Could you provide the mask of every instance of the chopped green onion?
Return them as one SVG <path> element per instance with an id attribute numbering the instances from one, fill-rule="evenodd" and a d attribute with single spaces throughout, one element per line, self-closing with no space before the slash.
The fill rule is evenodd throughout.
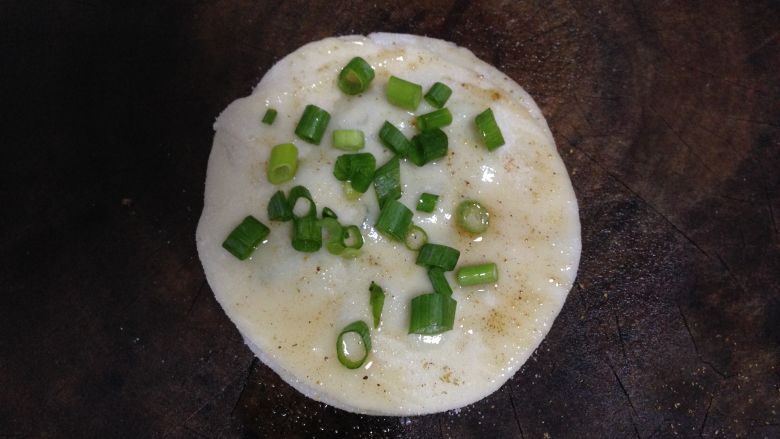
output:
<path id="1" fill-rule="evenodd" d="M 323 207 L 321 216 L 324 218 L 328 217 L 336 219 L 338 218 L 337 214 L 331 209 L 328 207 Z"/>
<path id="2" fill-rule="evenodd" d="M 312 144 L 319 145 L 330 120 L 330 114 L 326 111 L 312 104 L 306 106 L 295 130 L 295 134 L 302 139 Z"/>
<path id="3" fill-rule="evenodd" d="M 274 121 L 277 116 L 277 112 L 274 108 L 269 108 L 264 115 L 262 119 L 262 123 L 269 125 L 273 124 Z"/>
<path id="4" fill-rule="evenodd" d="M 322 245 L 322 237 L 320 219 L 310 216 L 299 218 L 294 218 L 293 221 L 292 247 L 296 250 L 303 252 L 314 252 L 320 249 Z"/>
<path id="5" fill-rule="evenodd" d="M 362 149 L 365 145 L 365 137 L 363 131 L 359 130 L 350 129 L 346 130 L 334 130 L 332 136 L 333 147 L 339 149 L 347 151 L 356 151 Z"/>
<path id="6" fill-rule="evenodd" d="M 344 328 L 338 335 L 336 344 L 337 356 L 340 363 L 349 369 L 356 369 L 363 365 L 371 350 L 371 346 L 370 331 L 368 325 L 362 321 L 355 321 Z M 343 338 L 347 335 L 353 333 L 358 335 L 362 344 L 363 352 L 359 359 L 355 360 L 350 358 L 354 353 L 348 342 Z"/>
<path id="7" fill-rule="evenodd" d="M 360 231 L 359 227 L 355 225 L 350 225 L 343 228 L 342 243 L 346 248 L 356 250 L 361 249 L 364 243 L 364 240 Z"/>
<path id="8" fill-rule="evenodd" d="M 490 214 L 486 208 L 476 201 L 472 200 L 465 200 L 458 205 L 456 217 L 456 221 L 459 227 L 472 234 L 477 234 L 485 232 L 489 225 Z"/>
<path id="9" fill-rule="evenodd" d="M 438 110 L 418 116 L 415 121 L 415 124 L 419 130 L 423 131 L 436 128 L 441 128 L 450 125 L 452 122 L 452 115 L 446 107 Z"/>
<path id="10" fill-rule="evenodd" d="M 505 141 L 491 109 L 489 108 L 475 117 L 475 121 L 478 131 L 489 152 L 505 144 Z"/>
<path id="11" fill-rule="evenodd" d="M 451 95 L 452 91 L 448 86 L 440 82 L 436 82 L 429 90 L 424 97 L 427 102 L 432 106 L 436 108 L 442 108 Z"/>
<path id="12" fill-rule="evenodd" d="M 428 243 L 423 245 L 419 252 L 416 260 L 416 264 L 428 267 L 437 267 L 441 268 L 445 271 L 449 271 L 453 270 L 457 263 L 460 253 L 458 250 L 447 246 Z"/>
<path id="13" fill-rule="evenodd" d="M 369 153 L 358 153 L 354 154 L 345 154 L 338 157 L 335 163 L 333 174 L 339 181 L 349 180 L 353 189 L 361 193 L 365 193 L 372 181 L 376 165 L 375 157 Z"/>
<path id="14" fill-rule="evenodd" d="M 401 196 L 400 169 L 400 161 L 398 157 L 394 157 L 377 169 L 374 175 L 374 186 L 380 209 L 388 199 L 399 199 Z"/>
<path id="15" fill-rule="evenodd" d="M 341 71 L 338 78 L 338 86 L 346 95 L 355 95 L 361 93 L 367 89 L 370 83 L 374 78 L 375 74 L 373 69 L 362 57 L 354 57 Z"/>
<path id="16" fill-rule="evenodd" d="M 496 264 L 491 262 L 482 264 L 462 267 L 457 272 L 456 277 L 458 284 L 462 286 L 469 286 L 483 284 L 491 284 L 496 282 L 498 276 Z"/>
<path id="17" fill-rule="evenodd" d="M 372 281 L 369 288 L 370 296 L 370 303 L 372 311 L 373 318 L 374 328 L 378 328 L 381 317 L 385 298 L 385 294 L 383 290 L 379 285 Z"/>
<path id="18" fill-rule="evenodd" d="M 285 222 L 292 219 L 292 209 L 287 199 L 282 191 L 277 191 L 270 199 L 267 209 L 269 219 L 273 221 L 281 221 Z"/>
<path id="19" fill-rule="evenodd" d="M 375 226 L 378 231 L 397 241 L 404 241 L 411 223 L 413 215 L 412 211 L 397 200 L 390 199 L 386 201 L 380 212 L 380 214 Z"/>
<path id="20" fill-rule="evenodd" d="M 443 294 L 450 296 L 453 292 L 445 276 L 444 270 L 438 267 L 431 267 L 428 271 L 428 276 L 432 284 L 433 288 L 436 293 Z"/>
<path id="21" fill-rule="evenodd" d="M 361 253 L 359 250 L 365 243 L 358 227 L 354 225 L 343 227 L 335 218 L 329 217 L 325 217 L 320 220 L 321 227 L 326 230 L 328 237 L 328 241 L 326 247 L 329 253 L 347 258 L 352 258 L 356 257 Z"/>
<path id="22" fill-rule="evenodd" d="M 419 167 L 424 166 L 425 162 L 422 155 L 422 151 L 417 142 L 413 142 L 411 147 L 407 154 L 408 160 L 415 164 L 415 165 Z"/>
<path id="23" fill-rule="evenodd" d="M 347 180 L 348 181 L 344 181 L 342 186 L 345 197 L 349 200 L 352 201 L 358 200 L 362 195 L 362 193 L 355 190 L 352 186 L 351 182 Z"/>
<path id="24" fill-rule="evenodd" d="M 424 245 L 428 242 L 428 236 L 426 232 L 421 228 L 413 224 L 408 229 L 404 242 L 408 249 L 413 251 L 417 251 Z"/>
<path id="25" fill-rule="evenodd" d="M 223 248 L 240 260 L 245 260 L 251 255 L 256 248 L 270 233 L 270 229 L 255 218 L 252 215 L 248 216 L 230 233 L 222 244 Z"/>
<path id="26" fill-rule="evenodd" d="M 425 335 L 436 335 L 452 329 L 454 325 L 454 321 L 457 303 L 452 297 L 444 294 L 432 293 L 414 297 L 411 302 L 411 315 L 410 319 L 409 334 L 413 333 Z"/>
<path id="27" fill-rule="evenodd" d="M 405 156 L 413 147 L 412 143 L 399 129 L 386 120 L 379 132 L 379 137 L 383 144 L 385 146 L 390 149 L 399 156 Z"/>
<path id="28" fill-rule="evenodd" d="M 391 75 L 388 81 L 386 88 L 386 96 L 388 101 L 392 104 L 407 110 L 412 111 L 416 110 L 422 97 L 422 86 Z"/>
<path id="29" fill-rule="evenodd" d="M 413 142 L 417 155 L 410 153 L 409 157 L 416 165 L 421 166 L 439 158 L 446 157 L 448 149 L 448 140 L 447 135 L 440 129 L 434 128 L 423 132 L 413 137 Z"/>
<path id="30" fill-rule="evenodd" d="M 418 211 L 429 213 L 432 213 L 435 208 L 437 202 L 440 196 L 434 194 L 426 193 L 422 193 L 419 197 L 416 209 Z"/>
<path id="31" fill-rule="evenodd" d="M 275 184 L 280 184 L 290 180 L 294 177 L 297 170 L 298 162 L 298 150 L 291 142 L 274 146 L 269 157 L 267 168 L 267 178 L 270 183 Z"/>
<path id="32" fill-rule="evenodd" d="M 293 218 L 296 219 L 304 217 L 316 217 L 316 206 L 308 189 L 303 186 L 295 186 L 290 191 L 288 197 L 288 203 Z M 304 206 L 297 203 L 302 198 L 308 202 L 308 210 L 306 211 Z"/>
<path id="33" fill-rule="evenodd" d="M 325 230 L 328 237 L 326 248 L 330 254 L 339 255 L 344 251 L 344 247 L 341 243 L 343 236 L 343 229 L 339 222 L 335 218 L 325 217 L 320 220 L 321 227 Z"/>

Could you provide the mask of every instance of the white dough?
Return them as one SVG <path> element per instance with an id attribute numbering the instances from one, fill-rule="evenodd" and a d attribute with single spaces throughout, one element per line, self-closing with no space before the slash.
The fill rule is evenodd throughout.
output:
<path id="1" fill-rule="evenodd" d="M 575 195 L 544 118 L 531 97 L 511 79 L 462 48 L 440 40 L 409 35 L 378 33 L 372 35 L 329 38 L 305 45 L 275 64 L 249 96 L 235 101 L 219 116 L 207 174 L 204 208 L 197 231 L 197 248 L 209 283 L 217 299 L 255 354 L 292 386 L 312 398 L 348 411 L 377 415 L 412 415 L 439 412 L 468 405 L 494 392 L 518 370 L 544 338 L 560 310 L 576 276 L 581 249 L 579 215 Z M 397 126 L 410 138 L 415 134 L 414 116 L 434 110 L 424 100 L 414 114 L 388 104 L 383 90 L 390 74 L 420 84 L 424 92 L 438 80 L 454 90 L 447 104 L 453 115 L 453 124 L 443 129 L 449 137 L 449 157 L 421 167 L 401 161 L 402 202 L 414 211 L 419 193 L 430 192 L 441 196 L 433 215 L 415 211 L 414 222 L 427 231 L 430 241 L 460 249 L 459 266 L 494 261 L 499 267 L 498 285 L 459 288 L 452 273 L 447 274 L 458 304 L 454 330 L 435 336 L 407 335 L 411 298 L 433 291 L 424 269 L 415 264 L 416 253 L 378 234 L 373 227 L 379 212 L 373 186 L 357 201 L 348 201 L 332 172 L 336 157 L 345 153 L 330 146 L 333 129 L 362 129 L 366 135 L 366 151 L 375 155 L 378 167 L 392 156 L 380 143 L 377 132 L 386 119 Z M 336 211 L 342 224 L 358 224 L 366 240 L 361 257 L 348 261 L 327 252 L 299 253 L 290 246 L 291 223 L 269 222 L 265 206 L 278 188 L 286 192 L 297 184 L 309 188 L 319 211 L 326 206 Z M 387 294 L 380 328 L 371 332 L 373 346 L 367 362 L 360 369 L 348 370 L 337 361 L 335 349 L 337 333 L 347 324 L 360 319 L 372 326 L 368 287 L 372 280 L 382 286 Z M 239 261 L 220 246 L 229 232 L 249 213 L 271 228 L 270 236 L 247 261 Z M 274 144 L 293 142 L 301 153 L 295 180 L 276 187 L 266 181 L 266 161 Z M 352 97 L 344 95 L 335 84 L 340 69 L 354 56 L 364 57 L 377 73 L 367 93 Z M 490 228 L 480 238 L 459 233 L 453 216 L 457 203 L 467 198 L 478 200 L 492 212 Z M 314 104 L 330 112 L 332 118 L 320 146 L 310 145 L 293 134 L 305 104 Z M 490 153 L 479 141 L 473 118 L 488 107 L 492 108 L 507 144 Z M 279 115 L 272 126 L 259 123 L 267 108 L 275 108 Z"/>

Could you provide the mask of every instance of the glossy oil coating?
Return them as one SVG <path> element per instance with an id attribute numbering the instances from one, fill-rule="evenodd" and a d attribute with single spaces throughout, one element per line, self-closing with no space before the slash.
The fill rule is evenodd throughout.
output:
<path id="1" fill-rule="evenodd" d="M 545 336 L 562 305 L 576 275 L 581 246 L 577 205 L 572 188 L 544 119 L 531 98 L 517 84 L 464 49 L 439 40 L 397 33 L 323 39 L 300 48 L 273 66 L 250 96 L 233 102 L 215 122 L 216 134 L 208 168 L 204 209 L 197 232 L 198 252 L 216 297 L 258 357 L 304 394 L 343 409 L 370 414 L 402 415 L 438 412 L 472 403 L 495 391 L 519 368 Z M 422 168 L 402 162 L 403 204 L 413 209 L 422 191 L 441 195 L 433 214 L 415 212 L 414 222 L 426 230 L 431 241 L 460 249 L 460 265 L 492 261 L 499 265 L 499 282 L 492 286 L 459 288 L 448 273 L 458 305 L 455 329 L 439 336 L 425 337 L 407 334 L 410 299 L 431 290 L 425 271 L 414 263 L 416 254 L 378 234 L 372 227 L 379 212 L 373 188 L 356 201 L 345 200 L 341 184 L 331 175 L 335 158 L 344 152 L 330 147 L 331 130 L 357 128 L 366 132 L 366 151 L 375 154 L 379 166 L 391 157 L 376 135 L 386 119 L 412 137 L 414 116 L 433 110 L 424 101 L 414 114 L 387 104 L 383 86 L 391 74 L 421 84 L 425 90 L 438 80 L 449 85 L 454 92 L 447 106 L 453 114 L 453 124 L 443 130 L 449 135 L 449 156 Z M 272 193 L 300 184 L 309 188 L 319 209 L 326 206 L 336 211 L 342 224 L 358 224 L 366 240 L 362 257 L 352 261 L 334 257 L 323 250 L 313 254 L 297 253 L 290 245 L 290 224 L 269 222 L 265 208 Z M 353 320 L 371 321 L 368 287 L 372 280 L 383 286 L 387 294 L 381 327 L 372 331 L 372 351 L 366 364 L 359 370 L 347 370 L 335 359 L 335 341 L 340 329 Z M 248 213 L 271 227 L 270 239 L 247 261 L 238 261 L 220 247 L 225 235 Z M 271 146 L 292 141 L 300 150 L 299 172 L 294 180 L 276 188 L 265 180 L 265 166 Z M 363 56 L 376 70 L 376 78 L 365 95 L 345 97 L 335 85 L 339 70 L 354 56 Z M 477 199 L 491 210 L 491 227 L 478 237 L 458 233 L 452 213 L 462 199 Z M 317 104 L 333 116 L 320 146 L 309 145 L 292 134 L 304 105 Z M 508 144 L 491 153 L 480 144 L 473 125 L 474 116 L 490 106 Z M 272 127 L 259 122 L 268 107 L 280 113 Z"/>

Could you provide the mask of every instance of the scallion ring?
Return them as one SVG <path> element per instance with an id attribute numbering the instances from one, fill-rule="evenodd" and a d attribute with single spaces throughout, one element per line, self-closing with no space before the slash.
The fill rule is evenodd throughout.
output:
<path id="1" fill-rule="evenodd" d="M 264 115 L 262 119 L 262 123 L 269 125 L 272 125 L 275 120 L 277 116 L 277 112 L 274 108 L 269 108 Z"/>
<path id="2" fill-rule="evenodd" d="M 436 335 L 452 329 L 454 325 L 454 321 L 457 303 L 450 295 L 435 293 L 431 293 L 415 297 L 411 302 L 411 312 L 409 328 L 409 333 L 428 335 Z"/>
<path id="3" fill-rule="evenodd" d="M 245 260 L 253 253 L 256 248 L 270 233 L 270 229 L 254 217 L 249 215 L 234 229 L 231 232 L 221 246 L 240 260 Z"/>
<path id="4" fill-rule="evenodd" d="M 496 283 L 498 276 L 497 267 L 495 263 L 490 262 L 481 264 L 461 267 L 457 272 L 456 279 L 459 285 L 464 286 L 469 286 L 483 284 L 492 284 Z"/>
<path id="5" fill-rule="evenodd" d="M 458 205 L 456 215 L 456 222 L 460 228 L 472 234 L 479 234 L 485 232 L 489 226 L 490 218 L 490 213 L 483 205 L 476 201 L 472 200 L 465 200 Z"/>
<path id="6" fill-rule="evenodd" d="M 354 129 L 344 129 L 340 130 L 333 130 L 332 137 L 332 143 L 334 148 L 347 151 L 356 151 L 362 149 L 365 145 L 365 137 L 363 131 Z"/>
<path id="7" fill-rule="evenodd" d="M 505 141 L 501 131 L 495 119 L 492 109 L 489 108 L 475 117 L 475 122 L 478 131 L 484 143 L 489 151 L 492 151 L 505 144 Z"/>
<path id="8" fill-rule="evenodd" d="M 400 161 L 398 157 L 394 157 L 377 169 L 374 174 L 374 180 L 373 182 L 380 210 L 387 200 L 392 199 L 396 200 L 400 198 L 402 193 L 401 189 L 400 174 Z"/>
<path id="9" fill-rule="evenodd" d="M 339 156 L 336 160 L 334 167 L 333 174 L 336 179 L 340 181 L 344 181 L 349 180 L 353 189 L 361 193 L 365 193 L 372 181 L 376 167 L 376 159 L 371 153 L 356 153 L 354 154 L 346 154 Z"/>
<path id="10" fill-rule="evenodd" d="M 298 151 L 295 145 L 291 143 L 286 143 L 274 146 L 269 157 L 267 168 L 267 178 L 270 183 L 275 184 L 280 184 L 290 180 L 295 176 L 298 165 Z"/>
<path id="11" fill-rule="evenodd" d="M 425 100 L 432 106 L 436 108 L 442 108 L 445 104 L 451 95 L 453 91 L 448 86 L 440 82 L 436 82 L 429 90 L 424 96 Z"/>
<path id="12" fill-rule="evenodd" d="M 307 188 L 303 186 L 295 186 L 290 191 L 288 197 L 288 204 L 291 210 L 292 218 L 312 217 L 316 217 L 316 206 L 311 195 L 311 194 Z M 302 199 L 308 204 L 308 210 L 305 204 L 297 202 Z"/>
<path id="13" fill-rule="evenodd" d="M 375 224 L 375 228 L 381 233 L 397 241 L 404 241 L 406 237 L 408 230 L 412 220 L 413 214 L 411 210 L 397 200 L 390 199 L 386 201 Z"/>
<path id="14" fill-rule="evenodd" d="M 419 105 L 422 95 L 422 86 L 391 75 L 387 83 L 386 90 L 386 99 L 392 104 L 404 109 L 411 111 L 415 111 Z"/>
<path id="15" fill-rule="evenodd" d="M 423 245 L 419 252 L 415 264 L 427 267 L 437 267 L 441 268 L 445 271 L 452 271 L 456 265 L 460 255 L 460 252 L 456 249 L 444 245 L 428 243 Z"/>
<path id="16" fill-rule="evenodd" d="M 365 91 L 368 87 L 371 81 L 374 79 L 375 73 L 372 67 L 361 57 L 355 57 L 342 69 L 338 77 L 338 86 L 346 95 L 356 95 Z"/>
<path id="17" fill-rule="evenodd" d="M 302 252 L 316 252 L 321 248 L 322 244 L 321 226 L 320 221 L 316 216 L 306 216 L 308 217 L 294 218 L 293 221 L 292 247 L 296 250 Z"/>
<path id="18" fill-rule="evenodd" d="M 337 356 L 340 363 L 349 369 L 356 369 L 362 366 L 365 362 L 371 350 L 371 346 L 370 331 L 368 325 L 364 322 L 359 320 L 348 325 L 338 334 L 336 345 Z M 357 334 L 358 340 L 345 339 L 350 334 Z M 358 360 L 354 359 L 356 353 L 355 350 L 360 348 L 362 346 L 362 354 L 358 354 Z"/>
<path id="19" fill-rule="evenodd" d="M 452 123 L 452 115 L 448 108 L 443 108 L 418 116 L 415 120 L 415 124 L 419 130 L 423 131 L 436 128 L 446 127 Z"/>
<path id="20" fill-rule="evenodd" d="M 416 210 L 419 211 L 428 213 L 432 213 L 438 201 L 439 197 L 438 195 L 427 193 L 423 193 L 419 196 Z"/>
<path id="21" fill-rule="evenodd" d="M 268 217 L 272 221 L 281 221 L 285 222 L 292 219 L 292 210 L 287 199 L 282 191 L 278 191 L 270 198 L 267 208 Z"/>
<path id="22" fill-rule="evenodd" d="M 399 129 L 389 122 L 385 121 L 379 132 L 379 137 L 383 145 L 391 150 L 399 156 L 405 157 L 412 148 L 412 143 Z"/>
<path id="23" fill-rule="evenodd" d="M 295 129 L 295 134 L 302 139 L 309 143 L 319 145 L 330 120 L 330 115 L 326 110 L 310 104 L 306 106 L 302 115 Z"/>
<path id="24" fill-rule="evenodd" d="M 428 235 L 423 229 L 416 225 L 412 224 L 408 229 L 404 242 L 406 247 L 410 250 L 414 251 L 418 251 L 424 245 L 428 242 Z"/>

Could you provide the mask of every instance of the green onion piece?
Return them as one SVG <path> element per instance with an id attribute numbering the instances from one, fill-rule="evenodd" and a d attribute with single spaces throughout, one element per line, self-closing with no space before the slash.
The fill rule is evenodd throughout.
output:
<path id="1" fill-rule="evenodd" d="M 297 170 L 298 162 L 298 150 L 291 142 L 274 146 L 270 155 L 267 166 L 267 178 L 270 183 L 275 184 L 280 184 L 290 180 L 294 177 Z"/>
<path id="2" fill-rule="evenodd" d="M 322 245 L 321 221 L 315 217 L 308 216 L 300 218 L 294 218 L 293 223 L 292 246 L 295 250 L 303 252 L 314 252 L 320 249 Z"/>
<path id="3" fill-rule="evenodd" d="M 452 329 L 454 325 L 454 321 L 457 303 L 452 297 L 444 294 L 432 293 L 414 297 L 411 302 L 411 316 L 410 320 L 409 333 L 413 333 L 425 335 L 436 335 Z"/>
<path id="4" fill-rule="evenodd" d="M 469 286 L 483 284 L 492 284 L 496 282 L 498 276 L 496 264 L 491 262 L 482 264 L 462 267 L 457 271 L 456 278 L 459 285 L 464 286 Z"/>
<path id="5" fill-rule="evenodd" d="M 347 258 L 353 258 L 359 256 L 360 250 L 364 243 L 363 237 L 358 227 L 354 225 L 343 227 L 335 218 L 329 217 L 325 217 L 320 220 L 321 227 L 325 229 L 328 236 L 328 240 L 326 247 L 329 253 Z"/>
<path id="6" fill-rule="evenodd" d="M 416 110 L 422 97 L 422 86 L 391 75 L 388 81 L 386 88 L 386 99 L 392 104 L 404 109 L 411 111 Z"/>
<path id="7" fill-rule="evenodd" d="M 375 74 L 373 69 L 362 57 L 354 57 L 341 71 L 338 78 L 338 86 L 346 95 L 355 95 L 364 92 L 368 87 L 370 83 L 374 78 Z"/>
<path id="8" fill-rule="evenodd" d="M 423 245 L 419 252 L 416 260 L 416 264 L 428 267 L 439 267 L 445 271 L 449 271 L 453 270 L 457 263 L 460 253 L 458 250 L 447 246 L 428 243 Z"/>
<path id="9" fill-rule="evenodd" d="M 410 250 L 415 251 L 421 250 L 419 249 L 428 242 L 428 236 L 426 232 L 421 228 L 413 224 L 408 229 L 404 242 L 405 246 Z"/>
<path id="10" fill-rule="evenodd" d="M 401 156 L 405 156 L 412 148 L 412 143 L 399 129 L 386 120 L 379 132 L 379 137 L 384 146 L 388 148 L 398 155 Z"/>
<path id="11" fill-rule="evenodd" d="M 350 225 L 343 228 L 342 243 L 347 249 L 354 249 L 356 250 L 361 249 L 364 243 L 364 240 L 360 231 L 359 227 L 355 225 Z"/>
<path id="12" fill-rule="evenodd" d="M 434 194 L 426 193 L 422 193 L 419 197 L 416 209 L 418 211 L 429 213 L 432 213 L 437 203 L 439 196 Z"/>
<path id="13" fill-rule="evenodd" d="M 349 369 L 356 369 L 363 365 L 371 350 L 371 342 L 369 328 L 365 322 L 361 321 L 355 321 L 344 328 L 337 337 L 336 347 L 338 360 L 343 365 Z M 362 343 L 363 354 L 358 360 L 351 359 L 353 353 L 351 347 L 344 337 L 349 333 L 354 333 L 358 335 Z"/>
<path id="14" fill-rule="evenodd" d="M 322 210 L 321 216 L 324 218 L 328 217 L 336 219 L 338 218 L 337 214 L 331 209 L 328 207 L 324 207 Z"/>
<path id="15" fill-rule="evenodd" d="M 386 201 L 380 212 L 380 214 L 375 226 L 378 231 L 391 238 L 397 241 L 404 241 L 411 223 L 413 215 L 412 211 L 397 200 L 390 199 Z"/>
<path id="16" fill-rule="evenodd" d="M 335 218 L 325 217 L 320 220 L 321 227 L 325 230 L 328 236 L 328 240 L 326 247 L 329 253 L 336 255 L 341 255 L 346 247 L 342 244 L 344 232 L 343 229 L 339 222 Z"/>
<path id="17" fill-rule="evenodd" d="M 460 228 L 472 234 L 477 234 L 485 232 L 489 225 L 490 214 L 486 208 L 476 201 L 472 200 L 465 200 L 458 205 L 456 217 L 456 222 Z"/>
<path id="18" fill-rule="evenodd" d="M 281 221 L 285 222 L 292 219 L 292 209 L 287 199 L 282 191 L 277 191 L 271 198 L 267 207 L 268 216 L 271 221 Z"/>
<path id="19" fill-rule="evenodd" d="M 400 161 L 398 157 L 394 157 L 377 169 L 374 175 L 374 186 L 380 209 L 388 199 L 399 199 L 401 196 L 400 169 Z"/>
<path id="20" fill-rule="evenodd" d="M 330 120 L 330 114 L 326 111 L 312 104 L 306 106 L 295 130 L 295 134 L 302 139 L 312 144 L 319 145 Z"/>
<path id="21" fill-rule="evenodd" d="M 290 191 L 288 197 L 288 203 L 293 218 L 296 219 L 304 217 L 312 217 L 316 218 L 316 206 L 308 189 L 303 186 L 295 186 Z M 302 205 L 298 206 L 298 201 L 302 198 L 308 202 L 308 212 L 300 213 L 306 209 Z"/>
<path id="22" fill-rule="evenodd" d="M 432 284 L 433 288 L 436 293 L 443 294 L 451 296 L 453 292 L 444 274 L 444 270 L 438 267 L 431 267 L 428 271 L 428 276 Z"/>
<path id="23" fill-rule="evenodd" d="M 385 294 L 383 290 L 379 285 L 372 281 L 369 288 L 370 296 L 370 304 L 372 311 L 373 318 L 374 328 L 378 328 L 383 308 L 385 298 Z"/>
<path id="24" fill-rule="evenodd" d="M 349 180 L 353 189 L 361 193 L 365 193 L 372 181 L 376 165 L 375 157 L 369 153 L 357 153 L 355 154 L 345 154 L 338 157 L 335 163 L 333 174 L 339 181 L 344 181 Z"/>
<path id="25" fill-rule="evenodd" d="M 484 143 L 489 151 L 492 151 L 505 144 L 505 141 L 491 109 L 489 108 L 475 117 L 475 122 L 478 130 Z"/>
<path id="26" fill-rule="evenodd" d="M 414 157 L 411 152 L 409 156 L 416 165 L 421 166 L 439 158 L 446 157 L 448 150 L 448 140 L 447 135 L 440 129 L 434 128 L 429 130 L 424 131 L 413 138 L 413 142 L 416 152 L 419 156 Z"/>
<path id="27" fill-rule="evenodd" d="M 423 158 L 422 151 L 417 142 L 413 142 L 410 150 L 408 151 L 407 156 L 408 160 L 415 164 L 415 165 L 419 167 L 424 166 L 425 162 Z"/>
<path id="28" fill-rule="evenodd" d="M 353 189 L 350 181 L 344 181 L 342 186 L 345 197 L 349 200 L 352 201 L 358 200 L 363 194 Z"/>
<path id="29" fill-rule="evenodd" d="M 333 147 L 339 149 L 347 151 L 356 151 L 362 149 L 365 145 L 365 137 L 363 131 L 350 129 L 348 130 L 334 130 L 332 136 Z"/>
<path id="30" fill-rule="evenodd" d="M 269 125 L 273 124 L 274 121 L 277 116 L 277 112 L 274 108 L 269 108 L 264 115 L 262 119 L 262 123 Z"/>
<path id="31" fill-rule="evenodd" d="M 452 91 L 448 86 L 440 82 L 436 82 L 429 90 L 424 97 L 427 102 L 432 106 L 436 108 L 442 108 L 451 95 Z"/>
<path id="32" fill-rule="evenodd" d="M 221 246 L 240 260 L 245 260 L 251 255 L 256 248 L 270 233 L 270 229 L 255 218 L 252 215 L 248 216 L 230 233 Z"/>
<path id="33" fill-rule="evenodd" d="M 423 131 L 435 128 L 440 128 L 448 126 L 452 123 L 452 115 L 446 107 L 438 110 L 418 116 L 415 121 L 415 124 L 419 130 Z"/>

